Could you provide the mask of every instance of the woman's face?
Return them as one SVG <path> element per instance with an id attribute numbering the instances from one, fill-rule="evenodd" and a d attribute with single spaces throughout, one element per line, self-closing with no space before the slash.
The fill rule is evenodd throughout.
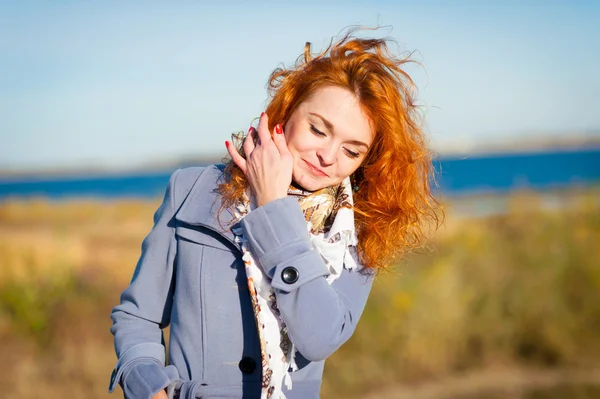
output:
<path id="1" fill-rule="evenodd" d="M 285 125 L 284 130 L 288 148 L 294 158 L 293 178 L 296 183 L 308 191 L 315 191 L 322 188 L 339 184 L 356 170 L 364 159 L 373 140 L 374 135 L 367 117 L 361 108 L 355 95 L 346 89 L 333 86 L 327 86 L 317 90 L 296 108 Z"/>

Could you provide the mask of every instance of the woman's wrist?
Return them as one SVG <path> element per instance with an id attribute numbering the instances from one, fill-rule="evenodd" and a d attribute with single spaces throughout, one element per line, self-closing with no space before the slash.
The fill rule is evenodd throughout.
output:
<path id="1" fill-rule="evenodd" d="M 267 195 L 255 196 L 256 199 L 256 203 L 258 207 L 263 206 L 273 201 L 280 199 L 286 198 L 287 196 L 287 192 L 283 194 L 282 193 L 276 194 Z"/>

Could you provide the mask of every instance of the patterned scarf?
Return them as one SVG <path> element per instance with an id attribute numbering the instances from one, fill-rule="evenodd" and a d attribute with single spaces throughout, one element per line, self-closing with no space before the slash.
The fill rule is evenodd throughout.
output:
<path id="1" fill-rule="evenodd" d="M 352 192 L 350 179 L 346 178 L 340 186 L 325 188 L 311 193 L 291 186 L 287 195 L 297 197 L 307 223 L 307 228 L 312 244 L 319 251 L 331 274 L 326 278 L 329 284 L 337 279 L 344 268 L 353 269 L 357 267 L 357 256 L 356 252 L 357 238 L 355 231 Z M 233 231 L 242 248 L 249 289 L 254 311 L 260 343 L 262 363 L 262 384 L 261 399 L 286 399 L 281 387 L 284 382 L 288 390 L 293 387 L 289 370 L 296 371 L 297 367 L 294 360 L 295 349 L 287 334 L 287 328 L 280 316 L 274 292 L 269 279 L 257 264 L 247 244 L 242 228 L 237 228 Z M 237 207 L 235 216 L 240 220 L 254 207 L 246 197 L 245 202 Z"/>

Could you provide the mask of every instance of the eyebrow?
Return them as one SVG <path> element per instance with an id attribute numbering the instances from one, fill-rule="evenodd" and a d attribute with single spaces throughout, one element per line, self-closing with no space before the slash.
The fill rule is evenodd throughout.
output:
<path id="1" fill-rule="evenodd" d="M 309 112 L 310 115 L 317 117 L 322 120 L 327 129 L 333 132 L 334 130 L 334 125 L 320 114 L 312 112 Z M 351 140 L 347 142 L 355 145 L 362 146 L 363 146 L 367 149 L 369 149 L 369 146 L 365 143 L 361 141 L 357 140 Z"/>

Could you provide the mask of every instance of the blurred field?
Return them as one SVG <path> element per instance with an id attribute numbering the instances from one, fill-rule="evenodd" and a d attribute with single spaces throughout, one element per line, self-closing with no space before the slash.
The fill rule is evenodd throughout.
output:
<path id="1" fill-rule="evenodd" d="M 428 249 L 410 257 L 396 267 L 380 274 L 356 333 L 350 341 L 327 362 L 322 398 L 563 398 L 600 398 L 600 200 L 600 188 L 589 189 L 548 194 L 516 193 L 504 199 L 502 215 L 470 217 L 469 209 L 491 199 L 465 198 L 446 204 L 448 220 Z M 29 201 L 0 203 L 0 388 L 6 397 L 33 398 L 107 398 L 108 378 L 116 360 L 113 350 L 109 314 L 127 284 L 139 255 L 141 241 L 150 228 L 157 201 L 80 202 Z"/>

